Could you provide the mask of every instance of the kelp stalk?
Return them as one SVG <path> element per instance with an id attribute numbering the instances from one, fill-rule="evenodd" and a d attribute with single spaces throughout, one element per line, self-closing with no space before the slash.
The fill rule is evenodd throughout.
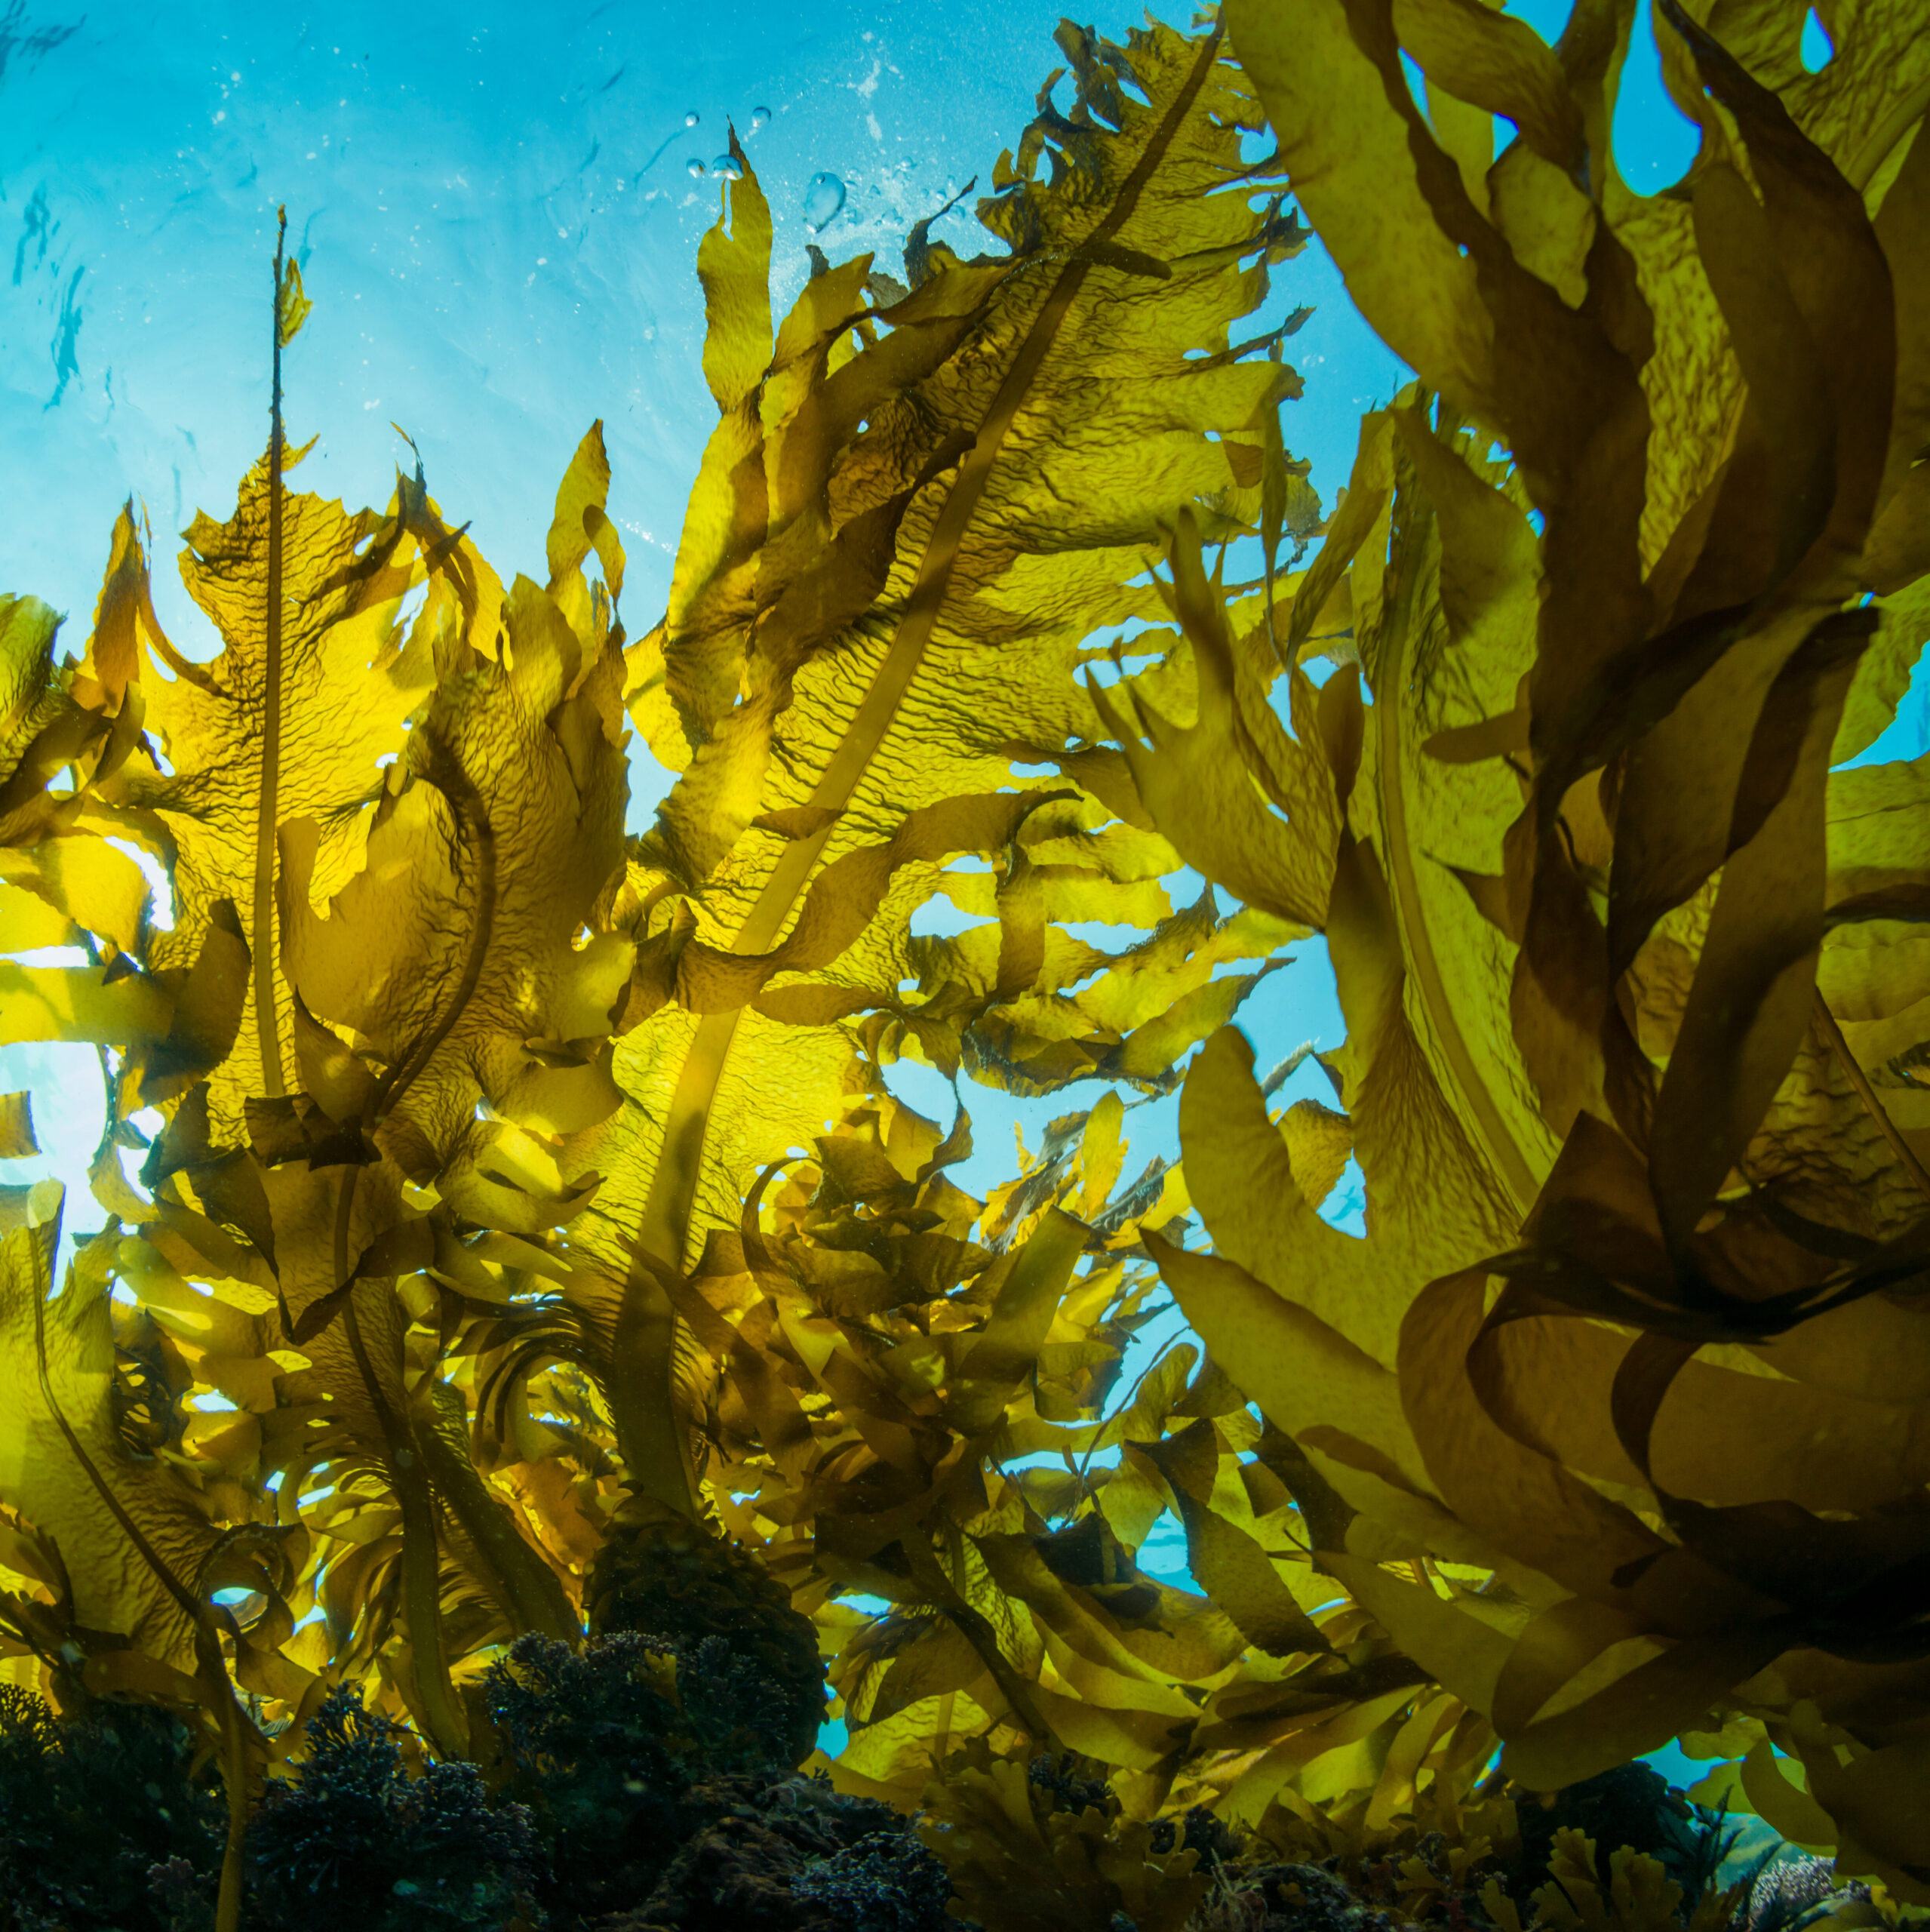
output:
<path id="1" fill-rule="evenodd" d="M 284 534 L 282 508 L 284 444 L 281 351 L 300 325 L 300 316 L 291 312 L 290 295 L 300 300 L 299 272 L 291 284 L 285 259 L 286 208 L 278 208 L 278 238 L 273 268 L 271 429 L 268 455 L 268 551 L 264 610 L 266 649 L 263 713 L 260 725 L 262 764 L 257 816 L 251 935 L 254 952 L 254 994 L 264 1095 L 277 1099 L 284 1094 L 275 995 L 275 900 L 274 870 L 278 823 L 281 718 Z"/>

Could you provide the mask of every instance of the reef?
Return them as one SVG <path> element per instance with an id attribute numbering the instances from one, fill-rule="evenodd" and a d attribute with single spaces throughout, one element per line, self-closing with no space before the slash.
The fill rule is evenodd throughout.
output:
<path id="1" fill-rule="evenodd" d="M 526 1636 L 478 1682 L 475 1707 L 494 1746 L 484 1764 L 438 1761 L 404 1727 L 365 1709 L 356 1690 L 333 1690 L 307 1727 L 306 1758 L 290 1776 L 272 1780 L 247 1826 L 247 1927 L 270 1932 L 346 1925 L 378 1932 L 999 1932 L 1050 1921 L 1065 1932 L 1390 1932 L 1403 1925 L 1491 1932 L 1569 1924 L 1559 1907 L 1590 1881 L 1611 1900 L 1632 1863 L 1646 1908 L 1611 1912 L 1613 1932 L 1790 1932 L 1823 1918 L 1873 1924 L 1868 1887 L 1834 1881 L 1827 1862 L 1779 1847 L 1726 1886 L 1720 1872 L 1735 1832 L 1640 1763 L 1620 1767 L 1554 1795 L 1501 1796 L 1477 1820 L 1512 1823 L 1504 1836 L 1418 1829 L 1413 1821 L 1350 1847 L 1231 1827 L 1200 1806 L 1146 1823 L 1127 1820 L 1101 1765 L 1068 1755 L 1034 1757 L 1019 1785 L 1043 1859 L 1025 1872 L 1026 1832 L 1006 1817 L 1002 1864 L 973 1829 L 974 1795 L 1012 1784 L 970 1750 L 919 1814 L 847 1792 L 785 1762 L 785 1705 L 745 1656 L 718 1637 L 681 1643 L 631 1629 L 568 1645 Z M 218 1777 L 195 1756 L 186 1727 L 154 1706 L 92 1699 L 60 1715 L 33 1693 L 0 1687 L 0 1927 L 5 1932 L 207 1932 L 214 1924 L 224 1829 Z"/>

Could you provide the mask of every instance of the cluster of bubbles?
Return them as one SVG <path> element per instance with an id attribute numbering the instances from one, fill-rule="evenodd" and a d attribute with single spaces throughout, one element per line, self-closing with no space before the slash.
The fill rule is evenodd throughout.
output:
<path id="1" fill-rule="evenodd" d="M 807 223 L 814 233 L 822 232 L 845 208 L 847 191 L 844 180 L 834 173 L 821 171 L 812 176 L 806 190 L 801 212 Z M 711 177 L 734 182 L 742 179 L 742 170 L 735 155 L 726 152 L 707 163 L 694 155 L 686 164 L 687 174 L 693 180 Z M 753 109 L 748 125 L 748 134 L 754 136 L 772 120 L 770 108 L 760 106 Z M 694 109 L 686 114 L 684 125 L 687 130 L 697 127 L 701 116 Z"/>
<path id="2" fill-rule="evenodd" d="M 727 152 L 716 157 L 707 165 L 699 158 L 693 156 L 687 164 L 687 171 L 693 180 L 711 176 L 733 182 L 742 179 L 742 170 L 735 156 Z M 753 137 L 772 120 L 772 110 L 767 106 L 759 106 L 752 109 L 748 133 Z M 695 109 L 685 115 L 684 124 L 687 129 L 696 127 L 701 118 Z"/>

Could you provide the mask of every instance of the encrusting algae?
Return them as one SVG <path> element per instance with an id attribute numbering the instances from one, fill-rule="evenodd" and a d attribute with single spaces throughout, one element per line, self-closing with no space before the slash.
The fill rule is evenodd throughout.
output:
<path id="1" fill-rule="evenodd" d="M 226 1932 L 320 1924 L 552 1932 L 1770 1932 L 1900 1922 L 1930 1904 L 1923 1278 L 1930 1234 L 1930 799 L 1918 760 L 1871 762 L 1930 631 L 1930 46 L 1907 0 L 1824 8 L 1835 57 L 1807 74 L 1793 0 L 1660 0 L 1663 77 L 1702 144 L 1679 187 L 1634 195 L 1609 148 L 1633 0 L 1580 0 L 1558 44 L 1467 0 L 1234 0 L 1194 32 L 1059 31 L 1062 70 L 979 211 L 1003 251 L 967 260 L 914 229 L 898 278 L 821 256 L 788 316 L 770 309 L 770 213 L 742 149 L 699 257 L 716 405 L 663 617 L 631 641 L 600 425 L 563 477 L 542 582 L 502 583 L 413 470 L 380 513 L 296 491 L 281 380 L 309 298 L 277 251 L 271 441 L 226 523 L 196 519 L 181 568 L 224 648 L 189 661 L 155 617 L 144 525 L 122 512 L 85 652 L 56 658 L 56 617 L 29 597 L 0 599 L 0 1039 L 93 1044 L 109 1102 L 89 1182 L 109 1223 L 63 1254 L 57 1183 L 0 1194 L 0 1927 L 17 1932 Z M 1272 274 L 1317 235 L 1415 383 L 1364 419 L 1352 484 L 1325 520 L 1280 417 L 1300 385 L 1262 313 Z M 899 1057 L 1029 1096 L 1102 1083 L 983 1201 L 948 1179 L 972 1143 L 890 1094 Z M 1348 1039 L 1318 1059 L 1338 1103 L 1276 1102 L 1233 1021 L 1317 934 L 1332 958 Z M 1131 1107 L 1181 1084 L 1181 1163 L 1126 1168 Z M 624 833 L 631 731 L 678 777 L 644 836 Z M 1171 1295 L 1195 1331 L 1128 1380 L 1124 1353 Z M 1687 1799 L 1633 1759 L 1674 1740 L 1712 1769 Z M 1351 1159 L 1366 1183 L 1364 1240 L 1318 1214 Z M 1169 1512 L 1197 1591 L 1139 1564 Z M 36 1152 L 28 1097 L 0 1105 L 0 1156 Z M 939 892 L 977 922 L 946 938 L 912 930 Z M 134 849 L 166 870 L 174 919 L 155 925 Z M 1726 1813 L 1786 1838 L 1750 1868 Z"/>

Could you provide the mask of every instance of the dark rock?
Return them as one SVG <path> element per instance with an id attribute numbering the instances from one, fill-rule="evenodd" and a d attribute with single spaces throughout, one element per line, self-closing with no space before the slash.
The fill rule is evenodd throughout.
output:
<path id="1" fill-rule="evenodd" d="M 734 1804 L 682 1847 L 641 1907 L 598 1921 L 595 1932 L 943 1932 L 949 1889 L 942 1867 L 912 1835 L 910 1821 L 881 1803 L 841 1797 L 822 1781 L 793 1777 Z"/>

